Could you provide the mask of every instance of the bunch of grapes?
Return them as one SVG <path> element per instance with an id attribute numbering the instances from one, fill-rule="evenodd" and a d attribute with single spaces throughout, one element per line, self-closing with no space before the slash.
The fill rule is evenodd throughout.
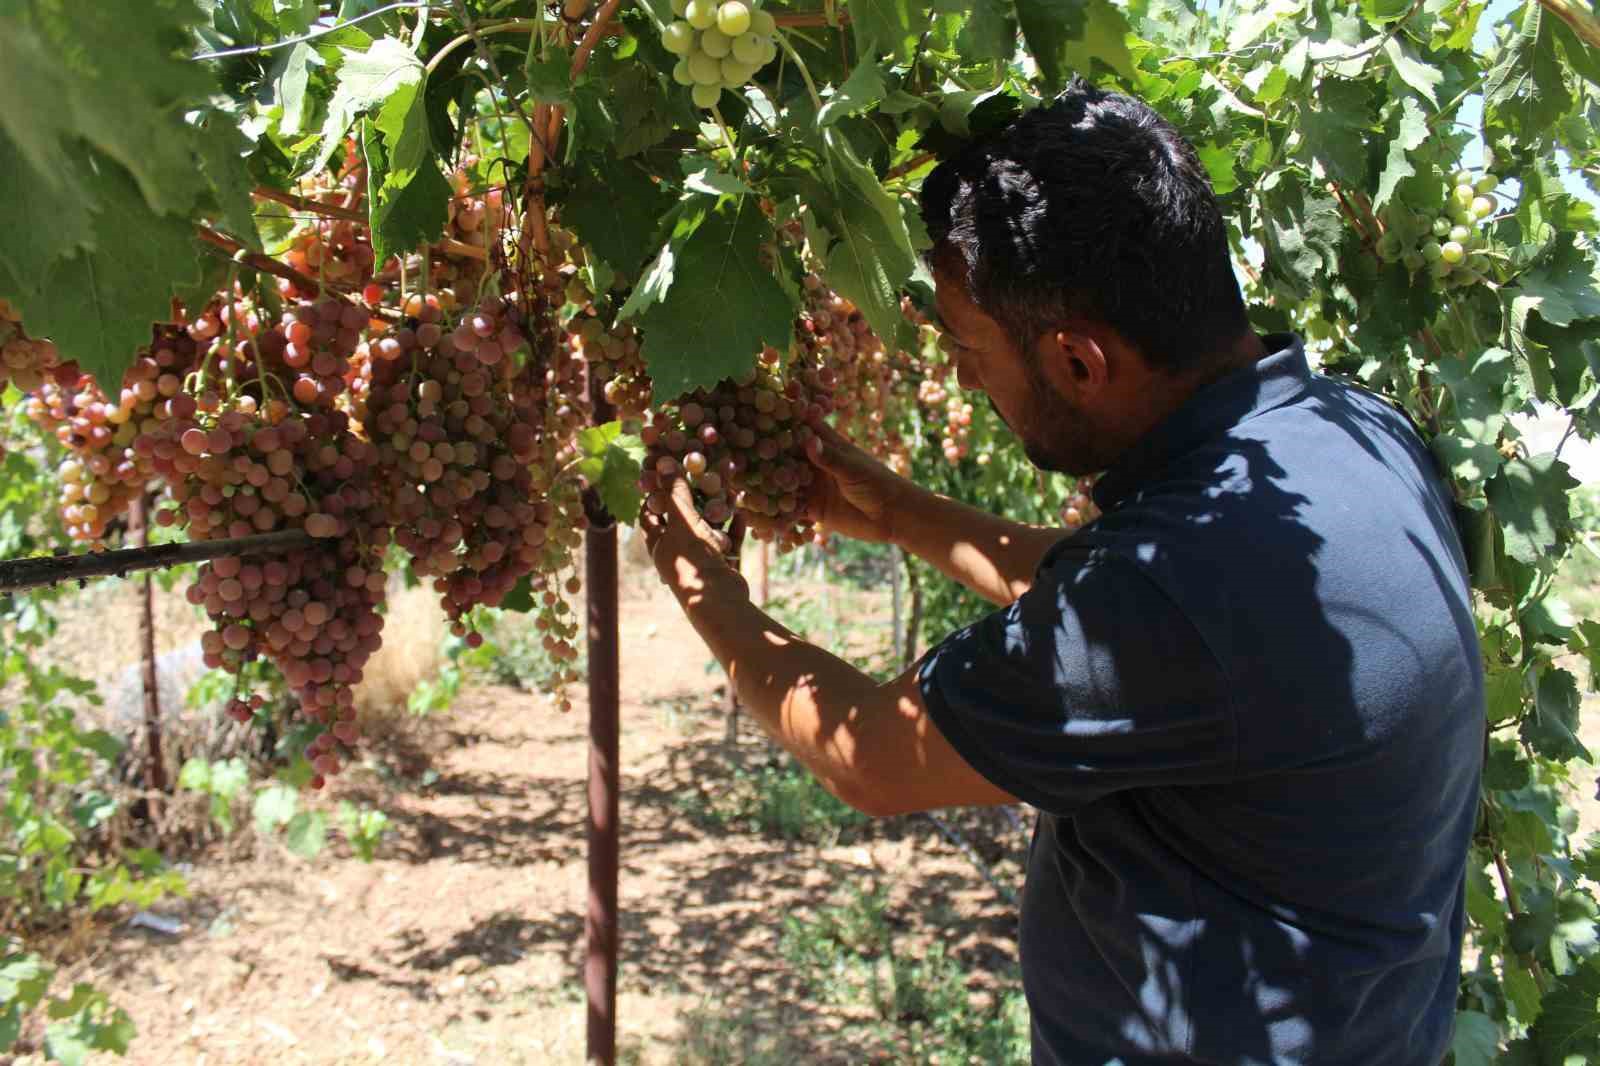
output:
<path id="1" fill-rule="evenodd" d="M 957 463 L 969 454 L 973 405 L 964 400 L 959 390 L 950 387 L 946 381 L 937 376 L 927 376 L 919 383 L 917 397 L 924 407 L 942 416 L 944 421 L 943 434 L 940 443 L 942 453 L 949 463 Z"/>
<path id="2" fill-rule="evenodd" d="M 356 435 L 344 411 L 292 411 L 275 423 L 252 402 L 172 421 L 150 444 L 151 451 L 168 452 L 175 431 L 179 451 L 167 460 L 180 475 L 166 486 L 172 506 L 159 511 L 158 522 L 183 525 L 194 540 L 241 536 L 278 529 L 302 529 L 317 540 L 304 549 L 259 560 L 223 556 L 202 565 L 185 595 L 205 610 L 214 627 L 201 638 L 206 666 L 239 672 L 245 663 L 265 655 L 276 665 L 299 702 L 302 716 L 323 727 L 305 753 L 316 769 L 315 787 L 342 766 L 339 747 L 358 740 L 352 692 L 368 659 L 379 646 L 386 586 L 382 555 L 389 541 L 388 520 L 370 477 L 375 449 Z M 241 699 L 230 707 L 236 717 L 248 718 L 251 705 Z"/>
<path id="3" fill-rule="evenodd" d="M 1450 176 L 1448 199 L 1438 214 L 1417 211 L 1397 202 L 1385 205 L 1379 216 L 1385 230 L 1376 245 L 1377 254 L 1387 262 L 1402 261 L 1412 273 L 1425 269 L 1444 286 L 1453 288 L 1481 283 L 1491 275 L 1493 265 L 1488 237 L 1481 228 L 1498 208 L 1494 194 L 1499 182 L 1493 174 L 1475 175 L 1469 170 L 1459 170 Z"/>
<path id="4" fill-rule="evenodd" d="M 672 0 L 673 12 L 679 17 L 662 30 L 662 43 L 668 52 L 680 57 L 672 72 L 675 82 L 690 87 L 693 103 L 700 108 L 715 107 L 724 89 L 736 91 L 777 56 L 776 23 L 771 14 L 742 0 Z"/>
<path id="5" fill-rule="evenodd" d="M 1076 478 L 1073 492 L 1062 508 L 1060 516 L 1064 526 L 1071 530 L 1075 530 L 1099 517 L 1101 513 L 1092 498 L 1092 491 L 1096 478 L 1092 475 Z"/>
<path id="6" fill-rule="evenodd" d="M 20 316 L 5 300 L 0 300 L 0 392 L 4 392 L 8 383 L 15 385 L 20 391 L 27 392 L 37 388 L 48 379 L 52 378 L 66 385 L 76 381 L 78 373 L 75 363 L 62 364 L 55 344 L 47 339 L 30 338 L 23 329 Z"/>
<path id="7" fill-rule="evenodd" d="M 800 357 L 786 364 L 779 352 L 769 347 L 763 352 L 754 371 L 739 379 L 696 391 L 654 411 L 640 433 L 649 450 L 639 486 L 646 494 L 645 507 L 662 514 L 667 506 L 666 483 L 681 474 L 693 488 L 698 507 L 708 522 L 720 526 L 738 509 L 755 517 L 758 535 L 777 539 L 781 550 L 794 548 L 813 536 L 812 523 L 804 517 L 805 494 L 815 475 L 803 449 L 833 404 L 821 370 Z"/>
<path id="8" fill-rule="evenodd" d="M 289 247 L 283 256 L 284 261 L 296 270 L 327 285 L 344 289 L 359 289 L 372 278 L 375 268 L 375 256 L 367 227 L 351 219 L 316 217 L 300 221 L 291 234 Z M 352 142 L 347 142 L 344 162 L 338 176 L 321 173 L 302 182 L 299 192 L 305 198 L 345 211 L 359 211 L 364 200 L 367 178 L 366 164 Z M 278 279 L 280 294 L 287 299 L 309 299 L 316 295 L 289 279 Z"/>

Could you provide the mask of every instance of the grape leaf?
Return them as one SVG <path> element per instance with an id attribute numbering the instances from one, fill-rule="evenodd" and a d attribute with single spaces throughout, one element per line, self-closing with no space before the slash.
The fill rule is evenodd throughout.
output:
<path id="1" fill-rule="evenodd" d="M 652 305 L 637 319 L 644 336 L 642 352 L 653 381 L 656 402 L 665 402 L 698 387 L 708 387 L 751 370 L 764 344 L 786 347 L 792 337 L 794 307 L 760 260 L 760 245 L 772 235 L 753 198 L 743 197 L 710 214 L 686 240 L 676 258 L 668 298 Z"/>
<path id="2" fill-rule="evenodd" d="M 1009 61 L 1014 53 L 1017 30 L 1010 12 L 1010 5 L 996 0 L 979 0 L 967 6 L 971 9 L 956 41 L 956 52 L 969 61 L 997 60 Z"/>
<path id="3" fill-rule="evenodd" d="M 1575 676 L 1562 668 L 1550 667 L 1540 676 L 1533 711 L 1523 722 L 1519 733 L 1536 752 L 1548 758 L 1566 761 L 1576 758 L 1590 759 L 1589 752 L 1578 737 L 1580 700 Z"/>
<path id="4" fill-rule="evenodd" d="M 637 165 L 610 157 L 585 156 L 576 169 L 574 184 L 563 202 L 563 220 L 598 256 L 614 268 L 631 276 L 635 274 L 661 216 L 672 202 L 668 193 Z"/>
<path id="5" fill-rule="evenodd" d="M 857 51 L 864 59 L 888 53 L 902 60 L 909 59 L 918 39 L 928 26 L 929 13 L 924 5 L 913 0 L 851 0 L 849 7 L 852 28 Z"/>
<path id="6" fill-rule="evenodd" d="M 1511 791 L 1525 787 L 1531 780 L 1531 766 L 1520 754 L 1515 746 L 1501 742 L 1495 744 L 1484 764 L 1482 779 L 1483 787 L 1490 790 Z"/>
<path id="7" fill-rule="evenodd" d="M 1437 89 L 1444 76 L 1442 70 L 1419 59 L 1404 38 L 1398 35 L 1389 35 L 1384 41 L 1383 52 L 1390 61 L 1396 74 L 1403 82 L 1436 107 L 1438 106 Z"/>
<path id="8" fill-rule="evenodd" d="M 1239 183 L 1234 171 L 1234 157 L 1232 152 L 1225 146 L 1210 142 L 1196 146 L 1197 153 L 1209 176 L 1215 196 L 1224 196 L 1238 187 Z"/>
<path id="9" fill-rule="evenodd" d="M 87 207 L 88 197 L 76 182 L 40 179 L 31 173 L 17 146 L 0 130 L 0 231 L 6 235 L 0 243 L 0 262 L 20 279 L 50 263 L 92 245 L 95 221 Z M 51 219 L 50 225 L 39 225 L 39 219 Z"/>
<path id="10" fill-rule="evenodd" d="M 384 182 L 386 188 L 399 189 L 408 185 L 432 154 L 422 84 L 418 81 L 407 81 L 397 86 L 376 109 L 372 122 L 382 136 L 387 155 Z"/>
<path id="11" fill-rule="evenodd" d="M 309 113 L 307 94 L 310 77 L 310 67 L 319 60 L 316 53 L 308 44 L 301 41 L 283 53 L 275 68 L 274 84 L 276 99 L 282 110 L 278 124 L 279 132 L 286 136 L 293 136 L 302 132 Z"/>
<path id="12" fill-rule="evenodd" d="M 1430 447 L 1453 477 L 1467 483 L 1479 483 L 1494 475 L 1503 461 L 1503 455 L 1491 444 L 1481 443 L 1448 433 L 1441 433 L 1432 440 Z"/>
<path id="13" fill-rule="evenodd" d="M 577 470 L 595 490 L 611 515 L 618 520 L 631 524 L 637 520 L 642 496 L 637 484 L 646 452 L 645 445 L 637 435 L 623 433 L 621 421 L 613 421 L 603 425 L 583 430 L 578 436 L 577 443 L 584 456 L 578 463 Z"/>
<path id="14" fill-rule="evenodd" d="M 709 210 L 704 201 L 685 198 L 666 218 L 671 224 L 667 241 L 644 271 L 638 282 L 618 313 L 619 320 L 629 320 L 643 313 L 652 306 L 664 300 L 675 278 L 678 260 L 682 247 L 707 217 Z"/>
<path id="15" fill-rule="evenodd" d="M 1570 474 L 1566 465 L 1549 452 L 1543 455 L 1508 460 L 1497 475 L 1485 484 L 1485 493 L 1503 530 L 1507 555 L 1521 562 L 1535 566 L 1571 529 L 1568 492 L 1580 484 Z"/>
<path id="16" fill-rule="evenodd" d="M 824 260 L 824 273 L 830 285 L 856 304 L 887 347 L 903 346 L 909 329 L 900 310 L 900 293 L 916 266 L 917 258 L 899 204 L 858 157 L 837 127 L 822 130 L 816 141 L 799 147 L 786 158 L 777 183 L 799 195 L 828 239 L 815 249 Z"/>
<path id="17" fill-rule="evenodd" d="M 883 99 L 887 90 L 881 71 L 876 61 L 865 54 L 847 80 L 836 89 L 818 112 L 816 122 L 820 125 L 825 126 L 848 114 L 855 114 L 870 107 Z"/>
<path id="18" fill-rule="evenodd" d="M 1390 135 L 1388 154 L 1373 201 L 1374 210 L 1379 209 L 1388 202 L 1401 180 L 1414 175 L 1416 171 L 1408 154 L 1426 142 L 1430 134 L 1426 116 L 1414 99 L 1407 97 L 1402 100 L 1396 127 Z"/>
<path id="19" fill-rule="evenodd" d="M 282 783 L 271 783 L 258 793 L 252 805 L 253 820 L 258 832 L 265 834 L 272 833 L 292 819 L 298 809 L 298 795 L 296 790 Z"/>
<path id="20" fill-rule="evenodd" d="M 754 189 L 735 175 L 717 170 L 714 163 L 707 161 L 685 174 L 684 190 L 713 196 L 732 195 L 740 196 L 755 193 Z"/>
<path id="21" fill-rule="evenodd" d="M 1537 264 L 1522 276 L 1512 302 L 1513 321 L 1520 327 L 1525 327 L 1529 313 L 1536 311 L 1545 322 L 1561 327 L 1569 326 L 1576 321 L 1600 318 L 1600 280 L 1595 263 L 1581 250 L 1576 247 L 1571 232 L 1557 236 Z"/>
<path id="22" fill-rule="evenodd" d="M 1528 1034 L 1538 1053 L 1541 1066 L 1563 1066 L 1575 1062 L 1589 1062 L 1600 1056 L 1600 967 L 1600 956 L 1589 956 L 1575 971 L 1559 978 L 1557 986 L 1543 996 L 1541 1013 Z"/>
<path id="23" fill-rule="evenodd" d="M 1337 270 L 1339 261 L 1338 250 L 1345 229 L 1336 201 L 1319 189 L 1303 187 L 1296 181 L 1286 177 L 1263 192 L 1262 240 L 1265 257 L 1265 275 L 1282 284 L 1296 297 L 1303 298 L 1321 290 L 1325 278 Z"/>
<path id="24" fill-rule="evenodd" d="M 85 189 L 67 163 L 67 146 L 82 140 L 120 164 L 133 178 L 144 202 L 158 214 L 186 212 L 204 191 L 204 181 L 196 169 L 191 135 L 182 118 L 186 106 L 204 103 L 216 86 L 206 68 L 185 59 L 199 8 L 184 0 L 148 0 L 142 3 L 78 3 L 73 0 L 11 0 L 0 17 L 0 98 L 8 102 L 0 111 L 0 125 L 44 179 Z"/>
<path id="25" fill-rule="evenodd" d="M 1037 62 L 1049 92 L 1060 91 L 1074 72 L 1089 77 L 1095 59 L 1128 80 L 1134 78 L 1134 64 L 1125 41 L 1130 29 L 1122 12 L 1106 0 L 1016 0 L 1017 17 L 1025 43 Z"/>
<path id="26" fill-rule="evenodd" d="M 261 246 L 255 223 L 254 211 L 250 190 L 255 185 L 245 159 L 250 145 L 230 116 L 213 111 L 206 114 L 197 125 L 197 146 L 200 157 L 200 168 L 210 187 L 215 216 L 221 221 L 222 227 L 249 247 L 259 250 Z"/>
<path id="27" fill-rule="evenodd" d="M 1555 52 L 1554 38 L 1544 21 L 1540 4 L 1528 4 L 1522 10 L 1522 20 L 1517 32 L 1511 35 L 1500 45 L 1497 60 L 1487 76 L 1484 89 L 1484 114 L 1487 121 L 1496 125 L 1503 124 L 1530 141 L 1536 142 L 1546 137 L 1562 115 L 1572 107 L 1572 98 L 1566 86 L 1561 63 Z"/>
<path id="28" fill-rule="evenodd" d="M 285 836 L 285 843 L 291 851 L 305 859 L 313 859 L 321 852 L 326 842 L 326 816 L 320 811 L 302 811 L 292 817 L 287 826 Z"/>
<path id="29" fill-rule="evenodd" d="M 1329 178 L 1339 182 L 1357 185 L 1365 185 L 1368 163 L 1368 140 L 1372 132 L 1366 116 L 1371 94 L 1365 84 L 1355 81 L 1326 80 L 1318 84 L 1315 105 L 1301 109 L 1299 125 L 1304 151 L 1320 165 Z"/>
<path id="30" fill-rule="evenodd" d="M 362 143 L 368 166 L 368 191 L 372 246 L 376 260 L 381 263 L 393 254 L 411 250 L 439 237 L 448 221 L 448 203 L 453 191 L 449 182 L 440 171 L 430 152 L 405 185 L 397 188 L 389 183 L 387 154 L 374 123 L 365 121 L 362 130 Z"/>
<path id="31" fill-rule="evenodd" d="M 1439 360 L 1436 369 L 1437 376 L 1448 388 L 1454 404 L 1449 416 L 1464 432 L 1468 439 L 1479 443 L 1494 445 L 1505 425 L 1505 383 L 1514 366 L 1513 357 L 1503 349 L 1488 348 L 1465 359 L 1445 358 Z"/>
<path id="32" fill-rule="evenodd" d="M 421 84 L 425 69 L 405 43 L 393 37 L 384 37 L 374 41 L 366 51 L 342 49 L 343 62 L 339 69 L 337 84 L 321 134 L 321 143 L 311 170 L 322 170 L 338 147 L 358 114 L 379 107 L 400 89 Z"/>
<path id="33" fill-rule="evenodd" d="M 1487 1015 L 1473 1011 L 1457 1011 L 1452 1046 L 1455 1066 L 1492 1066 L 1498 1055 L 1500 1032 L 1499 1024 Z"/>
<path id="34" fill-rule="evenodd" d="M 201 280 L 200 259 L 192 227 L 177 217 L 151 214 L 129 172 L 110 160 L 79 156 L 92 195 L 104 208 L 95 217 L 92 246 L 32 276 L 16 274 L 10 295 L 33 333 L 53 338 L 65 358 L 74 359 L 108 391 L 115 394 L 138 346 L 149 343 L 151 324 L 168 318 L 174 293 Z"/>

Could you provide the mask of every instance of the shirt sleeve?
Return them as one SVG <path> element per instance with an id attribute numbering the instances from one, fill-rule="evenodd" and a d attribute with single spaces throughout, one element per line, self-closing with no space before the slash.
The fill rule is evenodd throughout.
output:
<path id="1" fill-rule="evenodd" d="M 917 677 L 930 717 L 955 750 L 991 782 L 1045 812 L 1063 815 L 1117 790 L 1217 782 L 1231 777 L 1236 763 L 1234 720 L 1222 669 L 1194 625 L 1139 567 L 1118 557 L 1068 550 L 1055 554 L 1032 588 L 1015 602 L 954 633 L 924 657 Z"/>

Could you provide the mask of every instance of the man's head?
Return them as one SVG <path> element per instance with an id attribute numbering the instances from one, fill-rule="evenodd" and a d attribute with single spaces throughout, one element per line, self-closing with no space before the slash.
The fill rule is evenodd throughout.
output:
<path id="1" fill-rule="evenodd" d="M 1030 112 L 997 134 L 974 141 L 929 174 L 921 191 L 923 215 L 934 243 L 929 259 L 938 283 L 938 306 L 963 385 L 982 387 L 1041 467 L 1075 473 L 1101 469 L 1193 389 L 1256 348 L 1229 256 L 1225 226 L 1203 165 L 1183 136 L 1144 103 L 1075 81 L 1053 104 Z"/>

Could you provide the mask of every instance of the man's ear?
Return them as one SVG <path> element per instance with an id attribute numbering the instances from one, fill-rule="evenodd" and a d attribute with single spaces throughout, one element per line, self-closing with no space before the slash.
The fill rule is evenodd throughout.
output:
<path id="1" fill-rule="evenodd" d="M 1107 354 L 1095 337 L 1086 331 L 1069 326 L 1050 331 L 1041 336 L 1035 351 L 1039 367 L 1052 386 L 1064 395 L 1075 398 L 1090 398 L 1104 391 L 1109 382 L 1111 370 Z"/>

